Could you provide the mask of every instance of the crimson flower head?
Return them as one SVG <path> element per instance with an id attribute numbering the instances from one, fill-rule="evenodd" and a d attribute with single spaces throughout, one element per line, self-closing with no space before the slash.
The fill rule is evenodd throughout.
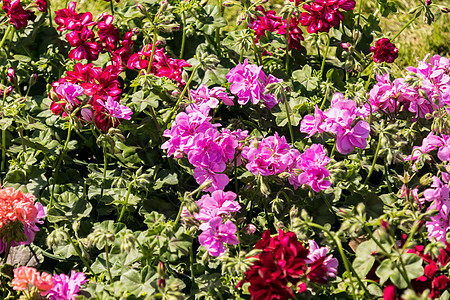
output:
<path id="1" fill-rule="evenodd" d="M 24 10 L 21 4 L 20 5 L 20 0 L 4 0 L 2 9 L 5 11 L 6 15 L 9 19 L 10 24 L 14 25 L 16 28 L 18 30 L 22 28 L 27 26 L 28 19 L 29 20 L 34 20 L 35 16 L 33 12 L 31 11 Z"/>
<path id="2" fill-rule="evenodd" d="M 389 39 L 387 38 L 383 38 L 377 41 L 376 40 L 375 46 L 370 47 L 370 51 L 374 53 L 373 58 L 374 62 L 380 63 L 385 62 L 392 63 L 398 56 L 398 48 L 396 48 L 395 44 L 391 43 Z"/>
<path id="3" fill-rule="evenodd" d="M 332 27 L 336 27 L 344 20 L 344 16 L 341 10 L 345 11 L 349 11 L 354 9 L 356 4 L 355 0 L 317 0 L 310 4 L 304 4 L 302 8 L 307 11 L 300 14 L 300 23 L 304 26 L 308 26 L 307 30 L 309 33 L 322 32 L 328 32 Z"/>
<path id="4" fill-rule="evenodd" d="M 47 11 L 47 1 L 45 0 L 36 0 L 35 3 L 37 7 L 37 8 L 40 12 L 44 12 Z"/>
<path id="5" fill-rule="evenodd" d="M 91 12 L 81 13 L 77 13 L 75 9 L 77 3 L 73 0 L 68 6 L 68 8 L 61 9 L 56 11 L 55 23 L 59 25 L 57 29 L 58 31 L 71 30 L 81 30 L 85 26 L 91 26 L 97 23 L 92 21 L 93 18 Z"/>
<path id="6" fill-rule="evenodd" d="M 77 47 L 71 50 L 69 54 L 69 58 L 77 60 L 86 59 L 91 61 L 93 60 L 97 60 L 102 47 L 99 43 L 95 42 L 95 36 L 94 32 L 86 27 L 82 27 L 84 28 L 80 31 L 73 31 L 67 34 L 66 37 L 72 47 Z"/>
<path id="7" fill-rule="evenodd" d="M 114 51 L 120 38 L 118 29 L 112 24 L 114 19 L 114 17 L 110 15 L 106 15 L 98 24 L 98 35 L 101 42 L 105 44 L 108 51 Z"/>
<path id="8" fill-rule="evenodd" d="M 290 2 L 294 2 L 295 4 L 295 6 L 299 6 L 301 2 L 302 4 L 303 0 L 289 0 Z"/>

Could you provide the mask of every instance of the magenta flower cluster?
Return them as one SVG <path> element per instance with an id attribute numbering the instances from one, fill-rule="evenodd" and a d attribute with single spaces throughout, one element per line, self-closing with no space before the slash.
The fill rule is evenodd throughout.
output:
<path id="1" fill-rule="evenodd" d="M 443 134 L 440 136 L 435 135 L 432 131 L 423 139 L 421 147 L 415 146 L 413 148 L 413 153 L 405 158 L 406 161 L 416 161 L 421 155 L 426 154 L 438 149 L 437 155 L 439 159 L 443 162 L 450 161 L 450 136 Z"/>
<path id="2" fill-rule="evenodd" d="M 237 212 L 242 208 L 236 200 L 235 202 L 236 194 L 230 191 L 226 192 L 218 190 L 211 193 L 211 195 L 205 195 L 195 203 L 199 206 L 199 212 L 193 214 L 194 218 L 203 223 L 198 227 L 203 231 L 198 238 L 201 245 L 206 247 L 210 255 L 215 256 L 221 256 L 226 250 L 224 244 L 235 245 L 239 243 L 236 234 L 236 226 L 232 221 L 228 220 L 223 223 L 223 219 L 229 217 L 231 213 Z"/>
<path id="3" fill-rule="evenodd" d="M 181 75 L 184 67 L 188 67 L 192 66 L 184 60 L 180 59 L 174 59 L 166 55 L 163 48 L 159 48 L 155 45 L 155 52 L 153 58 L 152 64 L 149 72 L 159 77 L 166 77 L 177 82 L 180 85 L 184 85 L 185 83 L 182 79 Z M 131 55 L 127 63 L 128 68 L 131 69 L 147 70 L 150 63 L 150 59 L 152 52 L 152 44 L 148 45 L 144 45 L 139 52 Z"/>
<path id="4" fill-rule="evenodd" d="M 436 55 L 431 57 L 427 63 L 429 55 L 427 55 L 422 61 L 418 61 L 418 66 L 406 68 L 413 74 L 403 78 L 399 78 L 391 82 L 388 74 L 381 76 L 377 76 L 378 83 L 373 87 L 370 93 L 369 101 L 374 111 L 379 111 L 393 118 L 400 112 L 404 111 L 408 111 L 415 114 L 415 119 L 429 117 L 432 112 L 438 110 L 446 105 L 450 105 L 450 59 Z M 406 81 L 416 78 L 419 83 L 413 86 L 409 86 Z"/>
<path id="5" fill-rule="evenodd" d="M 344 16 L 342 11 L 349 11 L 354 9 L 356 4 L 355 0 L 315 0 L 314 2 L 305 4 L 301 7 L 307 12 L 302 12 L 299 19 L 302 26 L 307 26 L 308 33 L 323 32 L 327 32 L 333 27 L 339 26 L 340 22 L 344 20 Z"/>
<path id="6" fill-rule="evenodd" d="M 227 80 L 231 83 L 230 92 L 238 97 L 238 104 L 244 105 L 250 101 L 254 104 L 258 104 L 262 101 L 268 109 L 272 109 L 279 101 L 273 94 L 265 94 L 265 89 L 268 84 L 282 81 L 272 75 L 267 76 L 262 69 L 262 66 L 248 64 L 248 60 L 246 59 L 243 64 L 239 64 L 231 70 L 226 76 Z"/>
<path id="7" fill-rule="evenodd" d="M 362 107 L 358 107 L 354 101 L 346 98 L 340 92 L 333 95 L 331 106 L 327 111 L 323 112 L 317 107 L 316 107 L 314 116 L 310 115 L 305 116 L 301 122 L 300 131 L 307 134 L 310 137 L 317 133 L 330 133 L 336 135 L 336 148 L 339 153 L 344 154 L 349 154 L 357 147 L 363 150 L 367 145 L 367 138 L 369 137 L 370 127 L 368 123 L 364 120 L 370 115 L 370 109 L 367 104 Z"/>
<path id="8" fill-rule="evenodd" d="M 251 146 L 244 147 L 242 151 L 242 157 L 247 160 L 246 168 L 255 175 L 267 176 L 274 175 L 279 175 L 285 172 L 289 178 L 289 182 L 293 185 L 295 189 L 305 184 L 311 187 L 314 191 L 318 192 L 327 188 L 331 185 L 330 181 L 325 179 L 331 174 L 325 167 L 330 160 L 326 155 L 322 145 L 314 144 L 302 154 L 296 149 L 291 149 L 284 136 L 280 137 L 277 132 L 275 135 L 264 138 L 259 143 L 256 139 L 250 143 Z"/>
<path id="9" fill-rule="evenodd" d="M 53 276 L 53 286 L 49 292 L 50 300 L 75 300 L 78 296 L 79 289 L 82 285 L 88 281 L 85 276 L 84 272 L 76 272 L 72 269 L 70 277 L 64 274 L 56 275 Z"/>
<path id="10" fill-rule="evenodd" d="M 229 182 L 228 176 L 222 172 L 226 171 L 227 164 L 233 161 L 240 141 L 244 140 L 248 135 L 247 131 L 231 131 L 227 129 L 218 130 L 219 124 L 211 124 L 209 114 L 212 104 L 205 100 L 204 95 L 213 95 L 217 101 L 222 100 L 228 104 L 232 104 L 232 99 L 226 96 L 221 88 L 213 89 L 209 90 L 206 86 L 202 86 L 194 92 L 193 103 L 186 107 L 186 111 L 178 114 L 172 124 L 171 129 L 165 131 L 163 135 L 169 139 L 162 145 L 161 149 L 167 149 L 168 156 L 174 155 L 175 158 L 180 158 L 186 155 L 189 161 L 195 168 L 194 173 L 194 177 L 199 185 L 208 180 L 212 184 L 205 190 L 211 192 L 218 190 L 223 190 Z"/>
<path id="11" fill-rule="evenodd" d="M 425 190 L 423 193 L 425 200 L 432 203 L 427 209 L 427 211 L 434 210 L 438 212 L 430 217 L 430 221 L 424 222 L 428 232 L 428 238 L 432 241 L 434 240 L 442 242 L 446 242 L 447 238 L 447 233 L 450 229 L 450 199 L 449 195 L 450 189 L 448 183 L 450 180 L 450 174 L 443 172 L 442 175 L 443 183 L 438 177 L 434 176 L 431 188 Z"/>
<path id="12" fill-rule="evenodd" d="M 255 8 L 261 14 L 253 16 L 248 23 L 248 27 L 254 30 L 256 35 L 256 41 L 257 43 L 261 36 L 266 36 L 266 32 L 273 32 L 285 36 L 287 27 L 287 20 L 283 20 L 281 17 L 277 16 L 275 11 L 271 10 L 267 11 L 260 5 Z M 301 48 L 301 41 L 304 40 L 301 30 L 299 26 L 299 21 L 294 14 L 290 19 L 289 28 L 289 49 L 297 49 L 297 50 Z"/>

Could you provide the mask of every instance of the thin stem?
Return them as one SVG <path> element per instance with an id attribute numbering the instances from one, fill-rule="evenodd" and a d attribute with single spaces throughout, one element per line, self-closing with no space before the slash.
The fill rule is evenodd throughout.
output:
<path id="1" fill-rule="evenodd" d="M 192 245 L 189 250 L 190 260 L 190 269 L 191 275 L 192 285 L 195 285 L 194 267 L 194 260 L 193 249 L 193 245 Z"/>
<path id="2" fill-rule="evenodd" d="M 68 239 L 72 246 L 75 250 L 78 256 L 82 261 L 83 263 L 92 274 L 95 274 L 88 263 L 82 255 L 80 251 L 76 245 L 73 241 L 71 237 L 68 232 L 64 231 L 63 231 L 66 235 L 68 238 Z"/>
<path id="3" fill-rule="evenodd" d="M 152 46 L 152 50 L 149 63 L 147 70 L 147 74 L 150 74 L 150 71 L 154 57 L 156 47 L 157 33 L 156 29 L 154 29 L 153 32 Z"/>
<path id="4" fill-rule="evenodd" d="M 185 11 L 183 11 L 182 14 L 183 31 L 182 32 L 182 41 L 180 53 L 180 57 L 178 58 L 182 59 L 183 57 L 185 47 L 186 31 L 186 20 Z"/>
<path id="5" fill-rule="evenodd" d="M 109 260 L 109 247 L 107 241 L 105 244 L 105 255 L 107 271 L 109 279 L 109 280 L 112 284 L 113 280 L 110 269 Z"/>
<path id="6" fill-rule="evenodd" d="M 189 87 L 190 84 L 197 70 L 201 65 L 200 62 L 193 70 L 189 79 L 184 88 L 177 101 L 175 105 L 170 113 L 164 121 L 163 126 L 163 128 L 167 128 L 168 123 L 171 121 L 173 115 L 178 108 L 183 97 Z"/>
<path id="7" fill-rule="evenodd" d="M 371 80 L 373 76 L 373 67 L 372 67 L 367 81 L 365 85 L 365 89 L 367 90 L 371 82 Z"/>
<path id="8" fill-rule="evenodd" d="M 5 256 L 3 260 L 3 264 L 6 264 L 7 259 L 9 255 L 12 241 L 10 239 L 7 243 L 7 247 L 5 251 Z"/>
<path id="9" fill-rule="evenodd" d="M 185 202 L 183 201 L 185 200 L 183 200 L 180 205 L 180 207 L 177 215 L 173 225 L 175 228 L 176 223 L 177 225 L 180 219 L 181 215 L 181 214 L 183 210 Z"/>
<path id="10" fill-rule="evenodd" d="M 287 75 L 289 76 L 289 34 L 290 20 L 292 16 L 293 11 L 291 10 L 287 18 L 286 31 L 286 36 L 285 34 L 286 39 L 286 43 L 287 43 L 286 47 L 286 51 L 285 55 L 286 57 L 286 61 L 285 66 Z"/>
<path id="11" fill-rule="evenodd" d="M 51 1 L 49 0 L 47 0 L 47 9 L 49 17 L 50 27 L 53 27 L 52 19 L 51 6 Z"/>
<path id="12" fill-rule="evenodd" d="M 242 48 L 240 53 L 239 62 L 240 63 L 242 64 L 243 63 L 244 53 L 244 48 Z"/>
<path id="13" fill-rule="evenodd" d="M 65 143 L 61 152 L 60 153 L 53 177 L 53 183 L 51 192 L 50 196 L 50 200 L 47 208 L 49 211 L 52 207 L 53 200 L 54 196 L 54 191 L 56 183 L 56 180 L 58 176 L 61 163 L 64 155 L 66 151 L 70 140 L 72 129 L 72 123 L 69 119 L 69 126 L 67 135 Z"/>
<path id="14" fill-rule="evenodd" d="M 114 13 L 113 0 L 112 0 L 108 2 L 110 2 L 110 5 L 111 13 L 114 17 Z"/>
<path id="15" fill-rule="evenodd" d="M 101 197 L 103 197 L 104 189 L 105 188 L 106 176 L 108 164 L 107 159 L 107 149 L 105 143 L 103 143 L 103 155 L 104 163 L 103 174 L 101 190 Z"/>
<path id="16" fill-rule="evenodd" d="M 4 130 L 2 130 L 2 157 L 1 166 L 0 170 L 3 172 L 5 168 L 6 160 L 6 129 Z M 1 107 L 1 111 L 3 111 L 4 106 L 6 98 L 6 91 L 4 91 L 2 103 Z M 1 117 L 3 118 L 3 113 Z"/>
<path id="17" fill-rule="evenodd" d="M 321 67 L 321 76 L 323 76 L 324 69 L 325 65 L 325 62 L 327 57 L 330 44 L 331 38 L 331 37 L 327 35 L 328 40 L 327 43 L 327 44 L 324 55 L 323 55 Z"/>
<path id="18" fill-rule="evenodd" d="M 343 250 L 342 244 L 341 244 L 340 240 L 335 238 L 331 232 L 324 227 L 320 225 L 313 223 L 308 223 L 310 222 L 306 223 L 308 226 L 314 227 L 323 231 L 330 237 L 335 245 L 336 245 L 344 263 L 347 272 L 348 272 L 350 276 L 353 275 L 355 276 L 359 284 L 363 289 L 365 293 L 364 296 L 370 295 L 369 291 L 367 289 L 361 280 L 359 276 L 355 271 L 349 261 Z M 353 281 L 350 277 L 349 279 L 353 290 L 354 290 Z M 353 296 L 355 296 L 354 293 Z"/>
<path id="19" fill-rule="evenodd" d="M 0 49 L 3 49 L 3 47 L 6 41 L 7 37 L 11 30 L 13 25 L 9 25 L 6 30 L 4 35 L 0 43 Z"/>
<path id="20" fill-rule="evenodd" d="M 288 102 L 288 98 L 287 96 L 284 102 L 285 107 L 286 111 L 287 118 L 288 120 L 289 130 L 291 138 L 291 143 L 294 143 L 294 135 L 291 120 L 290 116 L 290 112 Z"/>
<path id="21" fill-rule="evenodd" d="M 400 30 L 391 40 L 392 43 L 407 27 L 417 19 L 420 14 L 421 13 L 416 13 L 414 17 L 403 26 Z"/>
<path id="22" fill-rule="evenodd" d="M 330 84 L 329 84 L 327 80 L 327 85 L 325 94 L 320 107 L 320 110 L 322 110 L 324 106 L 328 96 Z"/>
<path id="23" fill-rule="evenodd" d="M 132 181 L 129 186 L 127 190 L 127 192 L 124 203 L 122 207 L 122 209 L 120 215 L 118 219 L 118 221 L 119 223 L 122 219 L 126 210 L 126 209 L 128 202 L 131 191 L 131 189 L 134 183 L 134 181 Z"/>
<path id="24" fill-rule="evenodd" d="M 377 146 L 376 151 L 374 155 L 374 158 L 372 163 L 371 168 L 367 177 L 364 182 L 364 185 L 367 185 L 368 181 L 370 178 L 374 170 L 375 166 L 378 156 L 381 146 L 381 142 L 383 134 L 381 132 L 380 134 Z"/>

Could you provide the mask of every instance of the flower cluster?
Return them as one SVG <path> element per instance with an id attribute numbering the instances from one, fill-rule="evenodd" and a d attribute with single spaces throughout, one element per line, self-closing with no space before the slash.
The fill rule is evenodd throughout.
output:
<path id="1" fill-rule="evenodd" d="M 253 299 L 281 299 L 281 300 L 294 298 L 294 290 L 301 292 L 306 291 L 306 280 L 317 283 L 326 283 L 329 278 L 336 277 L 338 264 L 337 259 L 327 254 L 329 250 L 325 247 L 319 248 L 317 244 L 311 240 L 309 242 L 309 249 L 305 247 L 303 243 L 298 240 L 296 234 L 292 232 L 285 232 L 280 229 L 277 236 L 271 237 L 269 230 L 264 232 L 262 240 L 256 243 L 255 248 L 263 250 L 256 256 L 258 259 L 245 274 L 245 281 L 250 283 L 248 290 Z"/>
<path id="2" fill-rule="evenodd" d="M 427 61 L 429 54 L 421 61 L 419 61 L 417 67 L 409 67 L 406 69 L 414 74 L 405 78 L 399 78 L 391 82 L 388 74 L 381 76 L 377 76 L 378 83 L 371 89 L 369 100 L 374 111 L 379 111 L 391 117 L 395 117 L 400 111 L 408 111 L 415 114 L 415 118 L 431 118 L 430 114 L 446 105 L 450 105 L 450 59 L 436 55 L 430 58 L 429 64 Z M 407 81 L 418 80 L 413 86 L 408 85 Z"/>
<path id="3" fill-rule="evenodd" d="M 287 21 L 276 15 L 275 11 L 271 10 L 267 11 L 261 6 L 257 6 L 256 11 L 260 12 L 261 15 L 255 15 L 253 19 L 252 17 L 249 22 L 248 27 L 254 30 L 256 35 L 256 43 L 260 38 L 262 36 L 266 36 L 266 32 L 272 32 L 283 35 L 286 35 Z M 299 20 L 293 15 L 290 20 L 289 27 L 289 40 L 288 44 L 290 49 L 300 49 L 301 45 L 301 41 L 304 40 L 301 29 L 299 27 Z"/>
<path id="4" fill-rule="evenodd" d="M 28 245 L 33 241 L 36 233 L 40 229 L 35 225 L 44 223 L 41 219 L 46 216 L 46 209 L 38 202 L 34 203 L 34 195 L 27 193 L 25 194 L 20 191 L 10 187 L 0 189 L 0 253 L 3 253 L 6 249 L 9 242 L 13 247 L 25 244 Z"/>
<path id="5" fill-rule="evenodd" d="M 303 5 L 303 9 L 307 12 L 302 12 L 299 19 L 302 26 L 308 26 L 306 30 L 310 33 L 321 32 L 328 32 L 332 27 L 336 27 L 344 20 L 344 16 L 341 10 L 345 11 L 349 11 L 354 9 L 356 4 L 355 0 L 315 0 L 314 2 Z"/>
<path id="6" fill-rule="evenodd" d="M 218 130 L 219 124 L 210 124 L 211 117 L 209 116 L 210 108 L 209 104 L 205 103 L 198 105 L 194 103 L 186 107 L 186 112 L 180 112 L 176 117 L 172 125 L 171 129 L 165 130 L 163 136 L 170 138 L 160 148 L 168 150 L 168 156 L 174 155 L 175 158 L 180 158 L 186 155 L 190 163 L 195 167 L 194 176 L 197 182 L 201 185 L 207 180 L 211 182 L 211 186 L 205 191 L 223 190 L 230 180 L 224 172 L 228 163 L 232 162 L 235 157 L 235 151 L 241 141 L 247 137 L 247 131 L 231 131 L 227 129 Z M 200 87 L 203 91 L 198 90 L 194 93 L 196 101 L 202 102 L 197 95 L 204 92 L 209 95 L 213 90 L 209 91 L 206 87 Z M 217 99 L 227 99 L 224 101 L 232 101 L 222 93 L 216 94 Z M 217 89 L 215 92 L 222 91 Z"/>
<path id="7" fill-rule="evenodd" d="M 20 3 L 20 0 L 3 0 L 3 4 L 2 8 L 10 22 L 18 30 L 27 26 L 28 20 L 33 21 L 36 17 L 33 11 L 29 10 L 25 10 Z M 40 9 L 45 7 L 46 11 L 46 0 L 37 0 L 36 3 L 39 11 L 44 11 Z M 45 2 L 45 6 L 44 5 Z"/>
<path id="8" fill-rule="evenodd" d="M 26 291 L 37 292 L 42 296 L 46 296 L 54 285 L 52 275 L 45 272 L 40 273 L 36 269 L 31 267 L 22 266 L 14 269 L 14 277 L 12 281 L 13 289 L 16 290 Z"/>
<path id="9" fill-rule="evenodd" d="M 119 83 L 117 70 L 111 64 L 104 69 L 100 67 L 94 67 L 92 63 L 88 64 L 77 63 L 74 67 L 74 71 L 68 71 L 66 76 L 62 78 L 57 82 L 52 82 L 53 93 L 48 94 L 53 101 L 50 107 L 53 113 L 57 115 L 61 113 L 65 116 L 74 111 L 77 107 L 81 106 L 81 109 L 77 110 L 77 116 L 85 122 L 92 122 L 101 130 L 106 132 L 112 127 L 117 127 L 122 119 L 130 120 L 132 112 L 129 108 L 119 103 L 120 95 L 122 91 Z M 86 100 L 80 101 L 77 97 L 82 95 L 86 96 Z"/>
<path id="10" fill-rule="evenodd" d="M 450 285 L 450 279 L 443 274 L 439 275 L 445 268 L 450 261 L 450 244 L 445 243 L 446 248 L 442 248 L 439 250 L 439 254 L 434 257 L 428 254 L 425 254 L 425 247 L 421 245 L 417 245 L 414 249 L 407 249 L 406 253 L 413 253 L 419 256 L 424 261 L 424 274 L 416 279 L 411 280 L 411 286 L 416 293 L 421 294 L 426 290 L 430 291 L 428 297 L 432 299 L 439 298 L 442 292 L 446 291 Z M 394 300 L 399 299 L 397 296 L 397 288 L 392 284 L 388 284 L 384 289 L 383 300 Z"/>
<path id="11" fill-rule="evenodd" d="M 333 95 L 331 104 L 331 108 L 324 112 L 316 107 L 314 116 L 310 115 L 305 116 L 301 122 L 300 131 L 308 134 L 308 138 L 316 133 L 322 134 L 324 132 L 331 133 L 336 135 L 336 148 L 339 153 L 343 154 L 347 154 L 353 151 L 355 147 L 363 149 L 368 145 L 366 140 L 369 136 L 370 130 L 369 124 L 365 121 L 357 119 L 364 119 L 368 117 L 370 113 L 370 109 L 367 104 L 360 108 L 356 104 L 353 100 L 346 99 L 340 92 Z"/>
<path id="12" fill-rule="evenodd" d="M 226 250 L 224 244 L 237 245 L 239 242 L 236 236 L 236 226 L 232 221 L 228 220 L 223 223 L 223 218 L 229 216 L 231 213 L 239 211 L 241 207 L 238 202 L 234 201 L 236 194 L 230 191 L 228 193 L 218 190 L 211 193 L 211 195 L 205 195 L 195 203 L 199 206 L 199 212 L 194 214 L 194 218 L 203 222 L 199 227 L 203 232 L 200 234 L 199 239 L 200 245 L 205 246 L 211 256 L 221 256 Z"/>
<path id="13" fill-rule="evenodd" d="M 272 75 L 266 76 L 261 66 L 249 64 L 247 58 L 243 64 L 239 64 L 231 70 L 226 76 L 227 80 L 231 83 L 230 89 L 231 93 L 238 96 L 238 104 L 244 105 L 250 101 L 254 104 L 258 104 L 262 100 L 268 109 L 272 109 L 279 101 L 273 94 L 265 94 L 265 89 L 268 84 L 282 81 Z"/>
<path id="14" fill-rule="evenodd" d="M 431 132 L 423 139 L 421 147 L 415 146 L 413 148 L 413 153 L 405 158 L 405 161 L 416 161 L 421 155 L 426 154 L 438 149 L 437 156 L 442 162 L 450 161 L 450 136 L 443 134 L 440 136 L 435 135 L 433 132 Z"/>
<path id="15" fill-rule="evenodd" d="M 430 220 L 425 223 L 428 233 L 428 238 L 432 241 L 433 239 L 444 243 L 447 239 L 447 232 L 450 231 L 450 200 L 449 193 L 450 189 L 448 183 L 450 179 L 450 175 L 444 172 L 442 175 L 443 182 L 436 176 L 433 177 L 433 182 L 430 188 L 426 189 L 423 194 L 424 197 L 427 202 L 431 202 L 431 205 L 427 209 L 427 211 L 436 210 L 438 213 L 430 217 Z"/>
<path id="16" fill-rule="evenodd" d="M 70 277 L 64 274 L 53 276 L 45 272 L 40 273 L 35 268 L 31 267 L 22 266 L 14 269 L 14 277 L 12 281 L 13 288 L 14 290 L 27 291 L 31 297 L 39 293 L 43 297 L 47 296 L 51 300 L 73 300 L 78 296 L 79 288 L 87 281 L 84 273 L 72 271 Z"/>
<path id="17" fill-rule="evenodd" d="M 373 56 L 373 60 L 378 63 L 386 62 L 388 63 L 392 63 L 398 56 L 398 48 L 387 38 L 383 38 L 381 39 L 376 41 L 375 46 L 370 47 L 370 51 L 374 53 Z"/>
<path id="18" fill-rule="evenodd" d="M 245 167 L 255 175 L 269 176 L 272 175 L 279 175 L 285 172 L 289 175 L 289 182 L 293 185 L 295 189 L 305 184 L 311 187 L 314 191 L 318 192 L 327 188 L 332 184 L 326 178 L 331 174 L 325 167 L 330 160 L 327 156 L 322 145 L 317 144 L 313 144 L 310 149 L 305 150 L 302 154 L 296 149 L 291 149 L 284 136 L 280 137 L 277 132 L 275 135 L 267 137 L 259 142 L 255 140 L 251 142 L 251 146 L 244 147 L 242 151 L 242 157 L 248 161 Z"/>
<path id="19" fill-rule="evenodd" d="M 181 76 L 184 67 L 192 67 L 185 60 L 179 59 L 174 59 L 166 55 L 163 48 L 159 49 L 156 45 L 151 67 L 149 72 L 159 77 L 166 77 L 177 82 L 180 86 L 185 84 Z M 148 70 L 149 65 L 152 54 L 152 44 L 148 45 L 144 45 L 140 51 L 132 55 L 131 56 L 128 61 L 127 64 L 130 69 Z"/>

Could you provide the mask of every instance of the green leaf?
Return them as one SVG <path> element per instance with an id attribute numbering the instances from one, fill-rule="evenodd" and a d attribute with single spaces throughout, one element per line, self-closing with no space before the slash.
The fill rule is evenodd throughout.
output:
<path id="1" fill-rule="evenodd" d="M 121 275 L 120 280 L 120 285 L 122 290 L 126 291 L 135 296 L 139 297 L 140 296 L 151 295 L 157 290 L 150 284 L 154 281 L 158 279 L 158 275 L 155 271 L 151 270 L 149 266 L 145 266 L 140 273 L 136 270 L 133 269 L 128 271 Z"/>
<path id="2" fill-rule="evenodd" d="M 398 272 L 393 262 L 389 259 L 384 259 L 378 267 L 375 272 L 376 274 L 380 279 L 380 285 L 383 285 L 386 281 L 390 279 L 393 274 L 397 271 Z"/>
<path id="3" fill-rule="evenodd" d="M 311 66 L 307 65 L 306 64 L 303 68 L 295 71 L 292 74 L 293 81 L 297 81 L 305 87 L 307 91 L 311 91 L 315 90 L 318 86 L 319 82 L 319 78 L 312 76 L 312 70 Z"/>
<path id="4" fill-rule="evenodd" d="M 92 209 L 92 205 L 84 199 L 79 198 L 77 194 L 67 191 L 60 195 L 55 199 L 55 203 L 53 208 L 48 211 L 48 220 L 53 223 L 64 221 L 71 223 L 77 220 L 81 220 L 83 218 L 88 216 Z"/>

